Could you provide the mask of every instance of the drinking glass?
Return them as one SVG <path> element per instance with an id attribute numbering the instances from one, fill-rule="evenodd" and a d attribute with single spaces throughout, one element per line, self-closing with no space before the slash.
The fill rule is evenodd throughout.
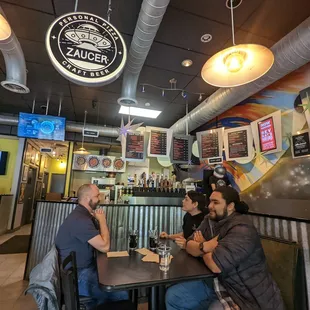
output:
<path id="1" fill-rule="evenodd" d="M 157 252 L 159 255 L 159 269 L 164 272 L 168 272 L 170 266 L 171 256 L 171 247 L 168 246 L 164 244 L 162 244 L 157 248 Z"/>
<path id="2" fill-rule="evenodd" d="M 137 248 L 138 244 L 138 232 L 139 234 L 138 230 L 130 230 L 129 233 L 129 249 L 131 250 L 135 250 Z"/>
<path id="3" fill-rule="evenodd" d="M 149 230 L 149 244 L 150 250 L 154 251 L 155 250 L 156 250 L 158 238 L 158 234 L 157 230 Z"/>

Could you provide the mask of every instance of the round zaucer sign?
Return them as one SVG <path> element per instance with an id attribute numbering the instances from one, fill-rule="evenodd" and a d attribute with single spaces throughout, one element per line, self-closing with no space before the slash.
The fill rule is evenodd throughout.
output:
<path id="1" fill-rule="evenodd" d="M 119 77 L 123 70 L 126 62 L 127 54 L 126 46 L 122 37 L 118 31 L 109 23 L 100 17 L 89 13 L 79 12 L 74 12 L 63 15 L 54 21 L 50 26 L 46 35 L 46 47 L 49 56 L 55 69 L 67 79 L 77 84 L 85 86 L 102 86 L 111 83 Z"/>

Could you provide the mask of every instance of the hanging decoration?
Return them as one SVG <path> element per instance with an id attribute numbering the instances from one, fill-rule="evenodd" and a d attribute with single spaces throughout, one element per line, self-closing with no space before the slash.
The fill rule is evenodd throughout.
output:
<path id="1" fill-rule="evenodd" d="M 76 151 L 72 152 L 75 154 L 84 155 L 88 155 L 91 153 L 87 151 L 84 147 L 84 133 L 86 122 L 87 112 L 85 109 L 84 114 L 84 122 L 82 136 L 82 144 L 81 148 L 80 148 Z"/>
<path id="2" fill-rule="evenodd" d="M 121 74 L 124 68 L 127 58 L 127 52 L 126 45 L 120 33 L 110 22 L 105 20 L 101 17 L 90 13 L 82 12 L 70 12 L 59 17 L 51 24 L 47 31 L 45 40 L 47 52 L 54 68 L 68 80 L 76 84 L 84 86 L 99 87 L 109 84 L 116 80 Z M 109 21 L 112 10 L 110 2 L 108 12 L 108 19 Z M 75 10 L 77 10 L 78 1 L 76 0 L 75 5 Z"/>
<path id="3" fill-rule="evenodd" d="M 233 0 L 231 0 L 230 8 L 231 12 L 232 36 L 233 46 L 225 49 L 212 56 L 205 64 L 202 69 L 202 77 L 208 84 L 219 87 L 233 87 L 243 85 L 252 82 L 267 73 L 274 63 L 274 56 L 271 50 L 261 45 L 255 44 L 241 44 L 237 45 L 235 44 L 234 21 L 234 15 Z"/>
<path id="4" fill-rule="evenodd" d="M 127 124 L 125 126 L 124 124 L 123 117 L 121 120 L 121 126 L 119 128 L 119 135 L 117 139 L 117 141 L 118 141 L 122 142 L 123 138 L 126 138 L 127 133 L 130 132 L 136 131 L 139 127 L 143 125 L 143 123 L 134 124 L 134 125 L 132 124 L 134 120 L 135 119 L 130 120 L 130 117 Z"/>
<path id="5" fill-rule="evenodd" d="M 301 105 L 304 109 L 303 113 L 306 113 L 304 112 L 309 111 L 310 113 L 310 99 L 307 91 L 306 94 L 306 103 L 304 104 L 299 105 L 300 107 Z"/>

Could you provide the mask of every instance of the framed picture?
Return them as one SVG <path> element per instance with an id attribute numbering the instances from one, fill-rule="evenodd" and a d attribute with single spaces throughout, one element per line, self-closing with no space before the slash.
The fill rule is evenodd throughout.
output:
<path id="1" fill-rule="evenodd" d="M 35 165 L 38 166 L 40 165 L 40 152 L 35 150 Z"/>
<path id="2" fill-rule="evenodd" d="M 41 181 L 37 181 L 36 184 L 36 191 L 35 198 L 36 200 L 40 200 L 41 198 L 42 187 L 42 183 Z"/>
<path id="3" fill-rule="evenodd" d="M 24 197 L 25 193 L 26 183 L 21 183 L 20 186 L 20 190 L 19 194 L 18 203 L 20 204 L 24 202 Z"/>
<path id="4" fill-rule="evenodd" d="M 35 161 L 36 151 L 31 145 L 30 147 L 31 149 L 30 154 L 31 154 L 30 158 L 30 162 L 31 164 L 35 164 Z"/>
<path id="5" fill-rule="evenodd" d="M 42 179 L 43 178 L 44 170 L 44 166 L 46 159 L 47 158 L 43 155 L 41 155 L 40 163 L 39 172 L 39 176 L 38 174 L 39 179 Z"/>
<path id="6" fill-rule="evenodd" d="M 32 147 L 28 142 L 25 150 L 24 163 L 28 165 L 30 164 L 31 156 Z"/>
<path id="7" fill-rule="evenodd" d="M 24 164 L 23 167 L 22 178 L 22 182 L 26 182 L 27 180 L 29 168 L 29 166 Z"/>

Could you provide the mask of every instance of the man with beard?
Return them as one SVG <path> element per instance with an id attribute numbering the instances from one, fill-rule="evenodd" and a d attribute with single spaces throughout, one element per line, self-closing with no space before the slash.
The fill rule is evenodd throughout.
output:
<path id="1" fill-rule="evenodd" d="M 60 227 L 55 242 L 57 249 L 62 262 L 73 250 L 76 254 L 78 274 L 78 281 L 79 295 L 92 297 L 95 304 L 101 304 L 108 301 L 124 300 L 129 298 L 127 292 L 113 292 L 109 293 L 102 290 L 99 284 L 94 251 L 97 250 L 104 253 L 109 251 L 110 245 L 110 237 L 105 215 L 103 209 L 96 209 L 100 202 L 100 193 L 98 187 L 92 184 L 85 184 L 80 187 L 77 193 L 78 199 L 78 205 L 69 215 Z M 99 231 L 97 228 L 99 225 Z"/>
<path id="2" fill-rule="evenodd" d="M 187 240 L 186 251 L 193 256 L 202 258 L 207 267 L 214 273 L 216 277 L 208 280 L 187 282 L 175 285 L 168 289 L 166 297 L 166 310 L 176 309 L 181 310 L 197 310 L 201 309 L 224 310 L 234 309 L 251 310 L 266 309 L 281 310 L 285 308 L 278 288 L 267 268 L 266 260 L 258 233 L 252 223 L 245 214 L 249 211 L 247 204 L 241 201 L 238 192 L 231 187 L 220 187 L 215 189 L 210 197 L 209 214 L 204 220 L 193 235 Z"/>

